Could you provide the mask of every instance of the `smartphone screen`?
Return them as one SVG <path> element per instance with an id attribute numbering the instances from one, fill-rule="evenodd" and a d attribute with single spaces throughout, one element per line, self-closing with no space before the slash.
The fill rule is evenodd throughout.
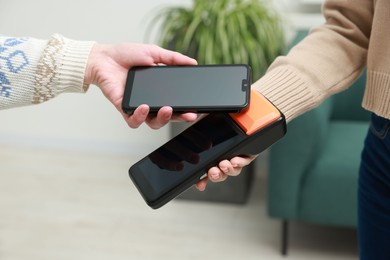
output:
<path id="1" fill-rule="evenodd" d="M 129 172 L 130 176 L 147 201 L 151 204 L 185 182 L 192 179 L 188 185 L 192 186 L 194 176 L 201 174 L 198 169 L 203 169 L 213 165 L 214 161 L 225 151 L 241 142 L 245 136 L 241 129 L 230 120 L 222 114 L 214 114 L 206 117 L 190 127 L 177 136 L 172 139 L 140 161 L 131 168 Z"/>
<path id="2" fill-rule="evenodd" d="M 197 112 L 238 112 L 247 107 L 249 98 L 251 79 L 250 68 L 246 65 L 214 65 L 192 66 L 164 66 L 142 67 L 135 67 L 129 70 L 122 107 L 126 113 L 132 113 L 140 104 L 148 104 L 152 112 L 156 112 L 163 106 L 171 106 L 175 112 L 184 112 L 188 111 Z"/>

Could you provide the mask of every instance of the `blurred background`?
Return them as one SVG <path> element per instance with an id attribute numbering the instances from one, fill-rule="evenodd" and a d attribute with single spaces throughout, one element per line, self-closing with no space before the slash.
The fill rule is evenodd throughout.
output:
<path id="1" fill-rule="evenodd" d="M 251 192 L 245 203 L 223 203 L 191 200 L 176 200 L 161 209 L 154 211 L 148 208 L 127 176 L 127 170 L 135 162 L 168 140 L 171 134 L 169 125 L 155 132 L 144 125 L 137 129 L 129 129 L 119 113 L 103 96 L 97 87 L 91 86 L 87 94 L 63 94 L 45 104 L 0 111 L 0 259 L 217 259 L 285 259 L 280 253 L 280 222 L 269 218 L 266 211 L 267 167 L 267 157 L 261 157 Z M 109 1 L 93 0 L 70 1 L 50 0 L 0 0 L 0 33 L 9 36 L 27 36 L 44 39 L 55 33 L 77 40 L 92 40 L 101 43 L 135 42 L 140 43 L 157 43 L 158 24 L 151 29 L 149 25 L 161 8 L 171 6 L 192 7 L 192 0 L 155 0 L 135 1 L 113 0 Z M 288 259 L 357 259 L 356 239 L 354 230 L 335 229 L 296 223 L 291 228 L 294 232 Z M 271 0 L 271 4 L 281 15 L 285 27 L 286 46 L 298 30 L 306 30 L 324 21 L 320 13 L 322 0 Z"/>
<path id="2" fill-rule="evenodd" d="M 2 124 L 0 130 L 0 142 L 4 142 L 50 146 L 108 152 L 118 152 L 135 155 L 144 154 L 154 148 L 168 138 L 168 126 L 158 131 L 153 131 L 144 126 L 136 130 L 130 131 L 120 116 L 110 103 L 106 101 L 97 88 L 92 86 L 86 95 L 80 94 L 65 94 L 51 101 L 41 105 L 2 111 L 0 118 Z M 171 0 L 163 1 L 151 0 L 138 2 L 114 0 L 109 2 L 84 0 L 76 4 L 57 0 L 51 1 L 47 0 L 27 1 L 18 0 L 16 1 L 1 1 L 0 20 L 1 34 L 15 36 L 28 36 L 45 39 L 54 33 L 60 33 L 69 38 L 80 40 L 93 40 L 101 43 L 140 42 L 156 43 L 156 26 L 154 31 L 146 31 L 153 18 L 162 7 L 173 6 L 191 6 L 192 0 Z M 303 15 L 298 14 L 300 8 L 306 12 L 307 7 L 298 1 L 288 0 L 275 0 L 275 4 L 283 13 L 283 18 L 288 21 L 291 29 L 288 33 L 296 27 L 308 26 L 322 22 L 321 16 L 317 14 L 307 13 Z M 315 10 L 320 9 L 314 4 Z"/>

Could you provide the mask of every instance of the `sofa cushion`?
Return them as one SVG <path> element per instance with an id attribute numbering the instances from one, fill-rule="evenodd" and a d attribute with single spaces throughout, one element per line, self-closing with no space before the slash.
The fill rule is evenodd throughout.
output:
<path id="1" fill-rule="evenodd" d="M 355 227 L 357 218 L 357 183 L 361 152 L 368 127 L 368 122 L 340 121 L 333 121 L 330 125 L 327 140 L 321 155 L 311 171 L 306 173 L 302 185 L 302 190 L 298 218 L 302 220 L 313 221 L 317 223 L 330 224 Z"/>

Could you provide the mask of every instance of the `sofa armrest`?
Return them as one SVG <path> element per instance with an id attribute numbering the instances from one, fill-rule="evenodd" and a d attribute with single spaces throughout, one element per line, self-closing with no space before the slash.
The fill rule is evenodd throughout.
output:
<path id="1" fill-rule="evenodd" d="M 320 153 L 326 138 L 332 106 L 332 99 L 330 98 L 318 107 L 293 120 L 288 124 L 286 136 L 277 143 L 271 147 L 269 154 L 268 193 L 268 212 L 270 216 L 285 219 L 294 219 L 297 215 L 301 186 L 306 174 Z"/>

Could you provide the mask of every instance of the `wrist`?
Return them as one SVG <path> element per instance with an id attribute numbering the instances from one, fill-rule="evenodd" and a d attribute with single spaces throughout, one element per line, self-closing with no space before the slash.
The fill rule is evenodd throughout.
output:
<path id="1" fill-rule="evenodd" d="M 91 84 L 93 84 L 92 78 L 93 72 L 92 74 L 93 68 L 94 62 L 93 62 L 95 55 L 96 50 L 95 49 L 97 44 L 94 44 L 91 48 L 90 53 L 89 53 L 85 69 L 83 84 L 84 86 L 88 86 Z"/>
<path id="2" fill-rule="evenodd" d="M 84 86 L 88 86 L 92 84 L 96 85 L 100 87 L 103 80 L 102 77 L 102 66 L 105 64 L 109 63 L 109 50 L 106 45 L 97 43 L 96 43 L 91 46 L 91 47 L 85 69 L 84 80 Z"/>

